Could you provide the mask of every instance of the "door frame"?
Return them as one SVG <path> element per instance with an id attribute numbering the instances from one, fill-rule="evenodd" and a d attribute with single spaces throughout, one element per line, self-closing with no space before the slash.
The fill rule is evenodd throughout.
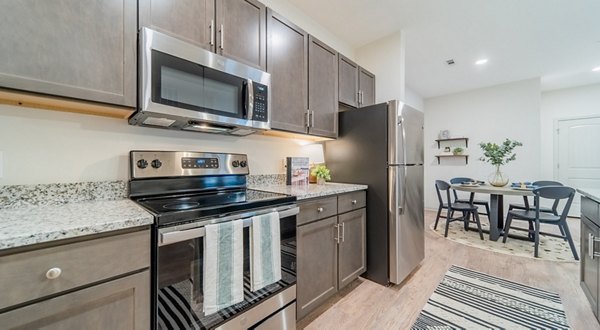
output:
<path id="1" fill-rule="evenodd" d="M 600 118 L 600 115 L 596 114 L 597 115 L 590 115 L 567 117 L 555 118 L 553 126 L 553 174 L 554 180 L 558 181 L 559 177 L 559 172 L 558 168 L 559 160 L 559 126 L 560 122 L 565 121 L 575 120 L 588 119 Z"/>

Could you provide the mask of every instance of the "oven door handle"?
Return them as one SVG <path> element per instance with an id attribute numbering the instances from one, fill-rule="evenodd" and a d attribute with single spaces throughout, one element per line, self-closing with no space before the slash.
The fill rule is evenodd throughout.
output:
<path id="1" fill-rule="evenodd" d="M 198 227 L 200 228 L 195 228 L 164 233 L 159 233 L 159 239 L 158 246 L 162 246 L 180 242 L 205 236 L 205 227 Z M 289 208 L 278 212 L 280 219 L 296 215 L 299 213 L 299 207 L 295 207 Z M 249 227 L 252 222 L 252 217 L 246 217 L 240 216 L 240 218 L 234 219 L 229 219 L 232 221 L 236 220 L 243 219 L 243 227 Z M 269 211 L 255 214 L 255 216 L 266 214 L 274 211 L 270 210 Z"/>

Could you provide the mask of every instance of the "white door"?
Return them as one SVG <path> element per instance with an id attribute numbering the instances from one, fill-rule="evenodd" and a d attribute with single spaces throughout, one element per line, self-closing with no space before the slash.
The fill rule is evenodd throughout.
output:
<path id="1" fill-rule="evenodd" d="M 557 179 L 564 184 L 576 188 L 600 188 L 600 147 L 598 144 L 600 140 L 600 117 L 563 120 L 558 121 L 557 139 L 558 147 L 555 167 L 558 175 Z M 570 215 L 579 216 L 580 212 L 580 199 L 578 194 L 572 204 Z"/>

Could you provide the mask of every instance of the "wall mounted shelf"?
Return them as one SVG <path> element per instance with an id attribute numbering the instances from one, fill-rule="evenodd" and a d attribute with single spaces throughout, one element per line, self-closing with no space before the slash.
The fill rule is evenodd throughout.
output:
<path id="1" fill-rule="evenodd" d="M 440 164 L 440 159 L 443 158 L 450 158 L 464 157 L 465 161 L 465 164 L 468 164 L 468 161 L 469 155 L 455 155 L 451 154 L 453 155 L 435 155 L 438 161 L 438 164 Z"/>
<path id="2" fill-rule="evenodd" d="M 434 140 L 437 142 L 438 148 L 438 150 L 441 146 L 440 145 L 441 142 L 450 141 L 465 141 L 465 147 L 468 148 L 468 142 L 469 138 L 463 137 L 460 137 L 456 138 L 438 139 Z"/>

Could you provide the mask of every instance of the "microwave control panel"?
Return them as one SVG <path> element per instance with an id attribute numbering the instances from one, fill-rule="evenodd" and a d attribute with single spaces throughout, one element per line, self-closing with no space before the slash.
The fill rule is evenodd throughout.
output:
<path id="1" fill-rule="evenodd" d="M 253 116 L 252 120 L 255 120 L 264 122 L 268 122 L 268 111 L 267 107 L 268 101 L 268 90 L 267 86 L 259 83 L 254 82 L 253 85 L 254 101 L 254 105 Z"/>

